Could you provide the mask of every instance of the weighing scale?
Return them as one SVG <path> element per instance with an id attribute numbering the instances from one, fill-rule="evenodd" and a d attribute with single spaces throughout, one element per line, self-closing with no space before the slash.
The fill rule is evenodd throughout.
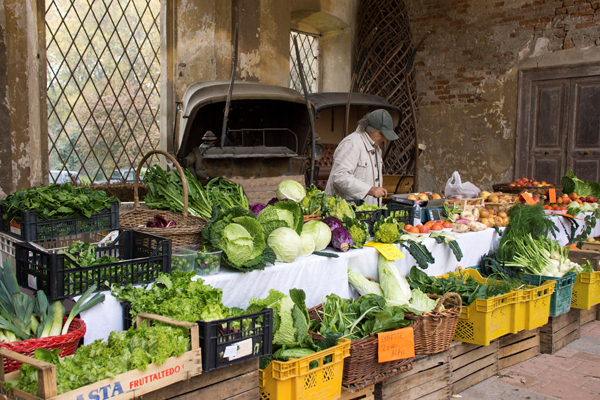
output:
<path id="1" fill-rule="evenodd" d="M 391 196 L 391 200 L 387 207 L 389 211 L 400 210 L 404 210 L 408 207 L 413 208 L 413 218 L 412 225 L 424 224 L 424 222 L 441 220 L 444 209 L 445 198 L 425 200 L 410 200 L 407 198 L 410 194 L 408 194 L 395 194 Z"/>

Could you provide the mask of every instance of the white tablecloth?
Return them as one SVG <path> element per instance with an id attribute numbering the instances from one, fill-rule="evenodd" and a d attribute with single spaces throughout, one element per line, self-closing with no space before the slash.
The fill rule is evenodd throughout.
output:
<path id="1" fill-rule="evenodd" d="M 197 277 L 203 279 L 205 283 L 223 290 L 223 304 L 228 307 L 237 307 L 246 309 L 251 298 L 263 298 L 267 296 L 270 289 L 275 289 L 287 294 L 291 288 L 303 289 L 307 294 L 306 303 L 309 308 L 321 303 L 324 296 L 334 293 L 344 298 L 350 297 L 347 276 L 349 260 L 362 250 L 356 250 L 345 253 L 336 253 L 339 258 L 330 258 L 314 255 L 304 258 L 300 258 L 294 263 L 277 263 L 262 270 L 258 270 L 247 273 L 241 273 L 231 270 L 223 269 L 216 275 Z M 80 314 L 87 327 L 85 338 L 85 343 L 90 343 L 95 340 L 108 338 L 109 332 L 123 330 L 123 319 L 122 308 L 118 301 L 109 292 L 105 292 L 105 302 Z"/>
<path id="2" fill-rule="evenodd" d="M 561 216 L 556 215 L 551 217 L 552 220 L 559 230 L 556 238 L 563 246 L 568 244 L 568 235 L 571 231 L 571 224 L 570 220 Z M 583 213 L 576 216 L 579 220 L 578 219 L 579 226 L 577 229 L 575 237 L 581 234 L 584 228 L 585 224 L 584 218 L 593 213 Z M 590 237 L 596 237 L 600 235 L 600 221 L 597 221 L 596 227 L 592 229 L 592 234 L 591 232 Z"/>

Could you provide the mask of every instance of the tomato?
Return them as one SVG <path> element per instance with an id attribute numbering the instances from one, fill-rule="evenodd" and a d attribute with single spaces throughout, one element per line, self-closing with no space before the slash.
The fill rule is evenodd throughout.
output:
<path id="1" fill-rule="evenodd" d="M 443 225 L 438 223 L 434 224 L 431 228 L 431 231 L 441 231 L 443 229 Z"/>
<path id="2" fill-rule="evenodd" d="M 444 221 L 442 220 L 437 220 L 436 223 L 437 224 L 443 225 Z"/>
<path id="3" fill-rule="evenodd" d="M 443 228 L 452 228 L 452 224 L 449 222 L 444 222 L 443 224 Z"/>
<path id="4" fill-rule="evenodd" d="M 424 226 L 430 228 L 432 227 L 430 226 L 432 226 L 436 223 L 433 221 L 429 221 L 425 223 Z"/>
<path id="5" fill-rule="evenodd" d="M 411 228 L 413 228 L 413 226 L 409 224 L 408 224 L 404 226 L 404 230 L 408 232 L 410 232 Z"/>
<path id="6" fill-rule="evenodd" d="M 410 233 L 414 233 L 416 234 L 420 233 L 419 229 L 415 227 L 411 227 L 409 231 Z"/>
<path id="7" fill-rule="evenodd" d="M 424 234 L 430 233 L 430 231 L 429 227 L 425 226 L 421 229 L 423 230 L 419 233 L 426 233 Z"/>

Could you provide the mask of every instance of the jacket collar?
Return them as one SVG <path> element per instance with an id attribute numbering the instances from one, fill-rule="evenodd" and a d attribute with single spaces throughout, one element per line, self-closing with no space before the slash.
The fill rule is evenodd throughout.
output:
<path id="1" fill-rule="evenodd" d="M 358 132 L 360 135 L 362 139 L 367 151 L 372 153 L 375 151 L 374 142 L 367 133 L 363 130 L 359 129 Z"/>

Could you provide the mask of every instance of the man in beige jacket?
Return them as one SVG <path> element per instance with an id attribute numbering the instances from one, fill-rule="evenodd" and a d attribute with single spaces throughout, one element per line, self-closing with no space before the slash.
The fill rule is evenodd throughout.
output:
<path id="1" fill-rule="evenodd" d="M 327 196 L 338 195 L 347 200 L 363 200 L 367 203 L 381 205 L 381 198 L 387 196 L 387 190 L 382 187 L 382 147 L 387 140 L 392 141 L 399 138 L 393 130 L 393 120 L 387 110 L 379 109 L 368 114 L 359 121 L 357 130 L 342 140 L 334 152 L 332 169 L 325 189 Z"/>

